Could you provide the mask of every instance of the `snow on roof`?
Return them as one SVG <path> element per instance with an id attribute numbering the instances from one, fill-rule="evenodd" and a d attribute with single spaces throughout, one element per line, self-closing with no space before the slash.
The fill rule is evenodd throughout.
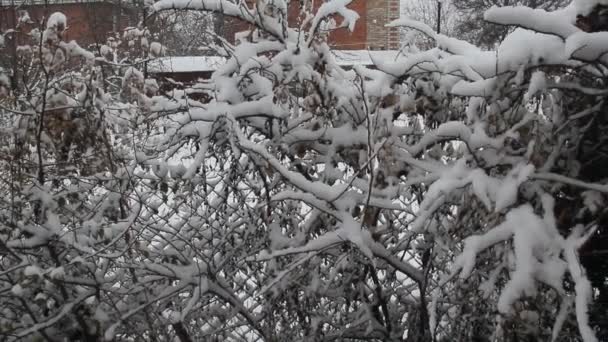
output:
<path id="1" fill-rule="evenodd" d="M 338 65 L 344 66 L 359 65 L 374 65 L 376 61 L 395 61 L 399 54 L 399 50 L 334 50 L 332 52 Z"/>
<path id="2" fill-rule="evenodd" d="M 225 57 L 215 56 L 172 56 L 158 58 L 153 60 L 148 63 L 148 71 L 152 73 L 177 73 L 200 72 L 211 72 L 216 70 L 221 66 L 225 64 L 227 60 Z M 395 61 L 399 52 L 396 50 L 377 50 L 372 51 L 364 50 L 335 50 L 332 51 L 337 64 L 341 66 L 366 65 L 372 65 L 377 61 Z"/>
<path id="3" fill-rule="evenodd" d="M 148 64 L 148 71 L 154 73 L 175 73 L 198 72 L 208 72 L 217 70 L 220 66 L 224 65 L 226 61 L 226 57 L 214 56 L 172 56 L 170 57 L 163 57 L 152 60 Z"/>

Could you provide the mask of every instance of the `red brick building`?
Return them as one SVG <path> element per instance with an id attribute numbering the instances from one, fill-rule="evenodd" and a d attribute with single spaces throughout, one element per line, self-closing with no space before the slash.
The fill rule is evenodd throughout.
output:
<path id="1" fill-rule="evenodd" d="M 44 20 L 51 14 L 55 12 L 62 12 L 67 18 L 68 28 L 65 33 L 64 39 L 68 41 L 75 40 L 81 45 L 96 43 L 104 43 L 111 32 L 119 32 L 125 28 L 136 24 L 138 19 L 138 12 L 132 7 L 126 6 L 127 2 L 107 0 L 50 0 L 46 1 L 36 0 L 0 0 L 0 31 L 15 28 L 21 14 L 25 11 L 31 20 L 30 24 L 22 25 L 19 36 L 20 44 L 26 39 L 25 33 L 36 27 L 43 28 Z"/>
<path id="2" fill-rule="evenodd" d="M 36 27 L 43 28 L 46 17 L 55 12 L 61 12 L 66 15 L 68 26 L 63 38 L 68 41 L 75 40 L 82 46 L 97 43 L 104 43 L 110 34 L 120 32 L 129 26 L 135 26 L 145 15 L 141 0 L 0 0 L 0 32 L 15 27 L 23 10 L 28 13 L 32 23 L 22 26 L 17 36 L 19 44 L 27 43 L 29 30 Z M 355 10 L 360 16 L 352 33 L 346 28 L 328 30 L 328 42 L 338 54 L 337 58 L 345 65 L 362 64 L 371 65 L 370 54 L 366 50 L 397 50 L 399 46 L 399 31 L 395 28 L 388 28 L 384 25 L 400 16 L 400 0 L 353 0 L 348 7 Z M 180 58 L 167 65 L 159 65 L 157 70 L 152 66 L 151 72 L 161 77 L 171 77 L 176 80 L 191 81 L 197 78 L 208 78 L 210 70 L 200 70 L 200 65 L 193 67 L 191 61 L 185 64 L 193 69 L 183 70 L 184 59 Z M 236 33 L 248 30 L 248 24 L 236 20 L 217 16 L 216 28 L 228 40 L 234 42 Z M 288 17 L 291 26 L 297 26 L 302 20 L 302 3 L 317 10 L 326 0 L 289 0 Z M 13 35 L 7 35 L 8 43 L 14 46 L 11 42 Z M 335 17 L 338 26 L 343 18 Z M 256 0 L 246 0 L 252 2 Z"/>
<path id="3" fill-rule="evenodd" d="M 26 11 L 33 22 L 30 27 L 41 27 L 45 18 L 52 13 L 58 11 L 64 13 L 68 20 L 68 29 L 65 36 L 65 40 L 76 40 L 82 45 L 98 42 L 104 42 L 110 32 L 118 32 L 128 26 L 134 26 L 144 13 L 131 5 L 137 2 L 114 0 L 0 0 L 0 32 L 15 27 L 21 11 Z M 397 18 L 400 11 L 399 0 L 354 0 L 348 7 L 358 12 L 361 17 L 357 23 L 352 33 L 345 28 L 332 30 L 329 36 L 330 45 L 335 49 L 346 50 L 393 50 L 399 48 L 399 31 L 395 28 L 386 28 L 385 24 Z M 290 0 L 288 17 L 292 25 L 296 25 L 302 19 L 300 14 L 302 4 L 306 3 L 316 9 L 326 0 Z M 235 33 L 247 30 L 247 24 L 233 20 L 218 18 L 218 27 L 222 28 L 224 36 L 230 41 L 234 41 Z M 342 18 L 336 19 L 338 25 Z"/>
<path id="4" fill-rule="evenodd" d="M 394 50 L 399 48 L 399 32 L 397 28 L 389 28 L 385 27 L 386 24 L 399 17 L 400 9 L 400 0 L 354 0 L 348 7 L 358 12 L 360 17 L 353 32 L 345 28 L 334 30 L 329 34 L 329 43 L 333 48 L 341 50 Z M 233 20 L 225 19 L 225 21 L 219 25 L 223 29 L 225 38 L 233 43 L 237 32 L 244 31 L 248 28 L 247 24 Z M 290 0 L 288 18 L 292 26 L 298 24 L 302 19 L 300 14 L 302 5 L 306 1 L 294 0 Z M 309 4 L 316 10 L 325 0 L 310 0 Z M 341 18 L 336 18 L 337 24 L 341 22 Z"/>

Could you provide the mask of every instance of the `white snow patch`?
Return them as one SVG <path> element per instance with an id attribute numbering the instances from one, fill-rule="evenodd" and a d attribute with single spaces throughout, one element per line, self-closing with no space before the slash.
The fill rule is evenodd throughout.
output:
<path id="1" fill-rule="evenodd" d="M 23 287 L 19 284 L 16 284 L 11 288 L 11 292 L 15 295 L 19 297 L 20 297 L 23 295 L 24 291 Z"/>
<path id="2" fill-rule="evenodd" d="M 167 73 L 198 72 L 209 72 L 217 70 L 226 63 L 227 59 L 225 57 L 215 56 L 186 56 L 180 57 L 173 56 L 169 57 L 163 57 L 152 60 L 148 63 L 148 71 L 152 73 Z"/>
<path id="3" fill-rule="evenodd" d="M 59 12 L 54 12 L 54 13 L 50 15 L 46 25 L 47 29 L 55 29 L 58 31 L 64 31 L 67 26 L 67 18 L 63 13 Z"/>

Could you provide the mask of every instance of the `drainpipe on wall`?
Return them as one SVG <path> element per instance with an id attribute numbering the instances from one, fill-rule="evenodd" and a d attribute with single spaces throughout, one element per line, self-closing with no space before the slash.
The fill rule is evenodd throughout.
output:
<path id="1" fill-rule="evenodd" d="M 438 0 L 438 4 L 437 9 L 438 7 L 437 18 L 437 33 L 440 33 L 441 29 L 441 16 L 442 4 L 442 0 Z"/>

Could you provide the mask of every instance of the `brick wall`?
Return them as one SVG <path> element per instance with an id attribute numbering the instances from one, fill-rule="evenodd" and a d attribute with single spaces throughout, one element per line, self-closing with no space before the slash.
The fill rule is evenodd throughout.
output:
<path id="1" fill-rule="evenodd" d="M 396 50 L 400 48 L 400 33 L 398 28 L 388 28 L 388 50 Z M 400 17 L 400 0 L 387 0 L 388 14 L 387 23 L 388 23 Z"/>
<path id="2" fill-rule="evenodd" d="M 82 45 L 98 42 L 104 42 L 109 32 L 122 30 L 127 26 L 137 24 L 137 16 L 135 12 L 124 7 L 116 6 L 106 2 L 94 2 L 52 4 L 47 6 L 35 5 L 26 5 L 21 8 L 28 11 L 32 19 L 40 23 L 51 13 L 58 11 L 63 12 L 68 18 L 68 24 L 69 28 L 66 34 L 66 40 L 76 40 Z M 399 0 L 355 0 L 348 6 L 359 13 L 360 17 L 352 33 L 345 28 L 332 31 L 328 38 L 329 45 L 337 49 L 348 50 L 370 49 L 374 50 L 393 49 L 399 49 L 399 31 L 394 28 L 388 29 L 384 25 L 399 16 Z M 235 33 L 249 30 L 249 25 L 241 21 L 230 18 L 218 16 L 217 29 L 222 31 L 225 38 L 233 44 Z M 0 7 L 0 30 L 14 27 L 13 16 L 16 11 L 14 7 Z M 300 0 L 291 0 L 288 16 L 292 27 L 302 20 L 300 13 Z M 322 4 L 324 0 L 313 0 L 315 11 Z M 339 24 L 342 19 L 338 16 L 335 21 Z"/>
<path id="3" fill-rule="evenodd" d="M 329 44 L 336 49 L 345 50 L 357 50 L 366 49 L 367 45 L 369 28 L 367 24 L 369 13 L 370 1 L 362 0 L 354 0 L 348 7 L 358 13 L 360 17 L 356 24 L 354 31 L 350 32 L 347 28 L 340 29 L 332 32 L 329 38 Z M 341 20 L 341 18 L 337 18 L 338 24 Z"/>
<path id="4" fill-rule="evenodd" d="M 328 39 L 329 45 L 336 49 L 347 50 L 376 49 L 374 50 L 389 49 L 397 49 L 399 46 L 399 33 L 397 29 L 388 29 L 383 26 L 387 23 L 399 17 L 399 0 L 354 0 L 348 7 L 358 12 L 360 16 L 353 32 L 345 28 L 339 29 L 331 32 Z M 222 29 L 223 35 L 229 42 L 234 43 L 234 37 L 237 32 L 248 30 L 249 26 L 241 21 L 230 18 L 223 18 L 219 15 L 217 19 L 219 22 L 217 27 Z M 296 0 L 292 0 L 290 4 L 288 16 L 291 25 L 294 26 L 301 20 L 300 13 L 300 2 Z M 322 4 L 323 0 L 314 0 L 314 11 Z M 336 19 L 337 24 L 340 24 L 342 18 L 338 16 Z"/>
<path id="5" fill-rule="evenodd" d="M 65 33 L 64 40 L 68 41 L 75 40 L 81 45 L 97 43 L 104 43 L 111 32 L 120 31 L 130 25 L 135 25 L 137 19 L 133 11 L 126 8 L 117 6 L 107 2 L 87 2 L 83 3 L 67 3 L 43 5 L 21 5 L 18 10 L 26 10 L 34 23 L 21 28 L 23 29 L 18 39 L 20 44 L 29 43 L 28 39 L 25 33 L 34 28 L 39 27 L 43 28 L 45 19 L 51 14 L 55 12 L 62 12 L 67 18 L 68 28 Z M 15 27 L 14 18 L 18 17 L 16 7 L 6 7 L 0 7 L 0 30 L 4 30 Z"/>
<path id="6" fill-rule="evenodd" d="M 397 28 L 389 28 L 385 27 L 386 24 L 399 17 L 399 0 L 368 0 L 368 11 L 367 20 L 368 34 L 367 36 L 368 48 L 372 50 L 393 50 L 399 48 L 399 32 Z"/>

